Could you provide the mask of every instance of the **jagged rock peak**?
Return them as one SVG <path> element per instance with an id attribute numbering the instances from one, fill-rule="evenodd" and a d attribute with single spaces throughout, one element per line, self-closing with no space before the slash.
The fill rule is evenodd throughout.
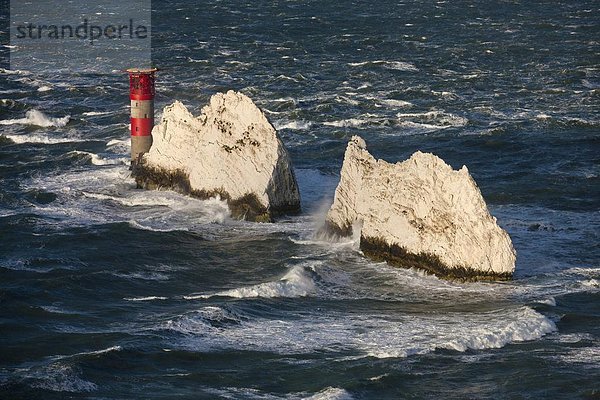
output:
<path id="1" fill-rule="evenodd" d="M 276 131 L 259 108 L 254 104 L 250 98 L 239 92 L 229 91 L 225 94 L 219 93 L 212 96 L 208 105 L 203 107 L 200 115 L 196 117 L 179 101 L 165 107 L 160 123 L 152 131 L 153 145 L 134 172 L 138 186 L 149 189 L 164 188 L 173 189 L 201 198 L 208 198 L 218 195 L 227 201 L 234 217 L 255 221 L 269 221 L 278 214 L 299 212 L 300 206 L 300 196 L 290 157 Z"/>

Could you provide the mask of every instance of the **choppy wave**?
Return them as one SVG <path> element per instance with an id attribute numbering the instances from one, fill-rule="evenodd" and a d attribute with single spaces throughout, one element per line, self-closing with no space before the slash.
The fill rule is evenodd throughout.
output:
<path id="1" fill-rule="evenodd" d="M 23 380 L 28 383 L 30 387 L 40 389 L 50 390 L 56 392 L 84 393 L 94 391 L 98 389 L 97 385 L 80 377 L 76 368 L 67 363 L 57 362 L 41 367 L 31 368 L 26 371 L 22 372 Z"/>
<path id="2" fill-rule="evenodd" d="M 58 118 L 50 117 L 40 111 L 36 110 L 30 110 L 26 112 L 25 117 L 18 119 L 0 120 L 0 125 L 13 125 L 17 124 L 30 125 L 41 127 L 63 127 L 67 125 L 71 118 L 67 114 L 67 116 Z"/>
<path id="3" fill-rule="evenodd" d="M 278 130 L 288 129 L 293 130 L 305 130 L 309 129 L 312 125 L 312 123 L 308 121 L 282 121 L 274 123 L 274 127 Z"/>
<path id="4" fill-rule="evenodd" d="M 60 200 L 36 209 L 39 214 L 71 227 L 102 223 L 127 223 L 134 228 L 161 232 L 186 231 L 205 224 L 222 223 L 230 220 L 230 212 L 226 202 L 217 198 L 202 200 L 170 191 L 135 190 L 135 184 L 126 165 L 108 165 L 104 168 L 93 168 L 49 177 L 37 177 L 24 183 L 24 187 L 29 187 L 33 190 L 42 189 L 56 194 Z"/>
<path id="5" fill-rule="evenodd" d="M 29 272 L 33 272 L 43 274 L 57 270 L 73 270 L 77 269 L 77 260 L 71 260 L 34 258 L 27 258 L 5 259 L 0 262 L 0 267 L 8 270 Z"/>
<path id="6" fill-rule="evenodd" d="M 441 111 L 428 111 L 430 112 L 418 113 L 398 113 L 397 116 L 400 126 L 418 130 L 437 130 L 455 127 L 461 127 L 466 126 L 469 122 L 467 118 Z"/>
<path id="7" fill-rule="evenodd" d="M 28 71 L 20 70 L 15 70 L 0 68 L 0 74 L 11 75 L 22 75 L 29 74 L 29 72 Z"/>
<path id="8" fill-rule="evenodd" d="M 40 308 L 49 313 L 55 314 L 70 315 L 78 315 L 79 313 L 75 311 L 68 310 L 64 308 L 50 305 L 44 305 L 40 306 Z"/>
<path id="9" fill-rule="evenodd" d="M 328 387 L 317 393 L 309 397 L 304 398 L 304 400 L 353 400 L 354 398 L 349 392 L 344 389 L 333 387 Z"/>
<path id="10" fill-rule="evenodd" d="M 113 139 L 108 142 L 107 142 L 106 146 L 108 147 L 115 146 L 130 146 L 131 140 L 130 138 L 126 139 Z"/>
<path id="11" fill-rule="evenodd" d="M 137 271 L 133 272 L 126 273 L 116 272 L 111 272 L 112 275 L 120 278 L 124 278 L 130 280 L 156 281 L 165 281 L 170 279 L 168 275 L 159 272 L 153 271 Z"/>
<path id="12" fill-rule="evenodd" d="M 81 115 L 88 116 L 100 116 L 112 114 L 112 112 L 105 112 L 95 111 L 91 111 L 89 112 L 85 112 Z"/>
<path id="13" fill-rule="evenodd" d="M 344 389 L 333 387 L 328 387 L 316 393 L 311 395 L 305 392 L 295 393 L 289 393 L 285 395 L 270 393 L 253 388 L 226 387 L 222 388 L 203 388 L 204 392 L 216 398 L 233 399 L 277 400 L 353 400 L 354 398 L 350 393 Z"/>
<path id="14" fill-rule="evenodd" d="M 348 63 L 348 65 L 352 67 L 356 67 L 368 65 L 381 65 L 388 69 L 404 71 L 416 72 L 420 70 L 414 65 L 410 63 L 401 61 L 373 60 L 375 61 L 366 61 L 360 62 Z"/>
<path id="15" fill-rule="evenodd" d="M 107 165 L 129 165 L 130 161 L 129 157 L 103 157 L 95 153 L 83 151 L 76 150 L 69 153 L 70 154 L 80 155 L 85 156 L 90 160 L 91 164 L 100 166 Z"/>
<path id="16" fill-rule="evenodd" d="M 329 126 L 340 127 L 363 127 L 376 125 L 383 126 L 392 124 L 393 120 L 384 116 L 370 113 L 366 113 L 356 117 L 346 119 L 323 122 L 323 125 Z"/>
<path id="17" fill-rule="evenodd" d="M 58 144 L 63 143 L 84 142 L 85 140 L 79 137 L 68 136 L 64 137 L 59 137 L 51 136 L 47 134 L 36 133 L 34 134 L 25 134 L 17 135 L 7 134 L 1 135 L 16 144 L 23 144 L 27 143 L 36 144 Z"/>
<path id="18" fill-rule="evenodd" d="M 353 352 L 362 357 L 389 358 L 404 358 L 412 355 L 429 353 L 439 349 L 453 350 L 463 352 L 469 349 L 478 350 L 503 347 L 510 343 L 535 340 L 556 330 L 555 324 L 548 318 L 528 307 L 479 313 L 452 312 L 441 314 L 408 314 L 395 316 L 340 314 L 323 313 L 299 316 L 284 319 L 241 318 L 220 307 L 212 307 L 199 310 L 196 314 L 183 316 L 166 322 L 159 329 L 182 333 L 188 336 L 185 341 L 173 341 L 172 346 L 208 350 L 234 349 L 264 351 L 285 354 L 300 354 L 318 351 Z"/>
<path id="19" fill-rule="evenodd" d="M 579 367 L 582 367 L 587 370 L 600 370 L 600 345 L 596 342 L 592 342 L 592 344 L 584 347 L 579 347 L 573 348 L 561 354 L 547 357 L 549 359 L 555 362 L 557 361 L 564 364 L 571 366 L 575 365 Z"/>
<path id="20" fill-rule="evenodd" d="M 159 296 L 148 296 L 144 297 L 131 297 L 133 298 L 128 297 L 122 298 L 127 301 L 140 302 L 150 301 L 161 300 L 165 300 L 169 299 L 167 297 Z"/>
<path id="21" fill-rule="evenodd" d="M 158 330 L 166 330 L 188 335 L 195 335 L 202 334 L 222 328 L 227 325 L 236 325 L 242 322 L 242 318 L 236 314 L 230 311 L 220 307 L 208 306 L 201 309 L 181 316 L 173 320 L 169 320 L 157 327 Z"/>
<path id="22" fill-rule="evenodd" d="M 323 125 L 337 127 L 358 127 L 366 125 L 370 123 L 371 122 L 367 119 L 354 118 L 350 118 L 348 119 L 340 120 L 324 122 Z"/>
<path id="23" fill-rule="evenodd" d="M 293 267 L 282 277 L 278 280 L 247 287 L 243 287 L 224 291 L 211 295 L 186 296 L 187 299 L 208 298 L 215 296 L 239 298 L 246 298 L 261 297 L 265 298 L 288 297 L 300 297 L 307 296 L 315 292 L 316 288 L 309 267 L 302 265 L 298 265 Z"/>
<path id="24" fill-rule="evenodd" d="M 121 154 L 125 155 L 130 153 L 131 143 L 131 137 L 126 139 L 113 139 L 106 143 L 107 151 L 113 152 L 117 154 Z"/>
<path id="25" fill-rule="evenodd" d="M 410 102 L 401 100 L 393 99 L 380 99 L 379 101 L 382 103 L 391 107 L 404 108 L 409 108 L 414 106 L 414 104 Z"/>
<path id="26" fill-rule="evenodd" d="M 89 351 L 76 353 L 72 355 L 66 356 L 55 356 L 54 358 L 60 359 L 64 359 L 76 357 L 87 356 L 95 356 L 105 354 L 112 352 L 117 352 L 122 350 L 122 347 L 118 345 L 114 346 L 112 346 L 104 349 L 96 350 Z"/>

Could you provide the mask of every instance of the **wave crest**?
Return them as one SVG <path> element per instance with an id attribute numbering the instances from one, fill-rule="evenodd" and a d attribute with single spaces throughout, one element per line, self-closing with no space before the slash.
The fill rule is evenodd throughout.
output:
<path id="1" fill-rule="evenodd" d="M 238 298 L 254 298 L 259 297 L 266 298 L 289 297 L 305 297 L 315 292 L 316 288 L 312 275 L 303 265 L 298 265 L 290 269 L 280 280 L 263 283 L 252 286 L 233 289 L 224 291 L 211 295 L 197 296 L 203 298 L 207 298 L 215 296 Z"/>
<path id="2" fill-rule="evenodd" d="M 16 124 L 31 125 L 41 127 L 63 127 L 67 125 L 70 120 L 70 116 L 68 115 L 64 117 L 58 118 L 50 117 L 40 111 L 36 110 L 30 110 L 26 112 L 25 117 L 18 119 L 0 120 L 0 125 L 12 125 Z"/>

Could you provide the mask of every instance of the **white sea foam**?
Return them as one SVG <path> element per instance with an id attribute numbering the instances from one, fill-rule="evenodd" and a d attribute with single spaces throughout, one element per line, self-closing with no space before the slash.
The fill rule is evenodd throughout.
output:
<path id="1" fill-rule="evenodd" d="M 297 78 L 296 77 L 292 77 L 282 74 L 281 74 L 274 78 L 277 80 L 287 80 L 295 82 L 300 82 L 301 80 L 305 80 L 306 78 L 300 74 L 296 74 Z"/>
<path id="2" fill-rule="evenodd" d="M 131 141 L 131 137 L 126 139 L 113 139 L 109 141 L 106 145 L 107 151 L 117 154 L 126 155 L 130 155 Z"/>
<path id="3" fill-rule="evenodd" d="M 71 315 L 75 315 L 79 314 L 78 312 L 67 310 L 61 307 L 53 306 L 40 306 L 40 308 L 50 313 L 58 314 Z"/>
<path id="4" fill-rule="evenodd" d="M 62 264 L 55 266 L 31 266 L 31 259 L 7 259 L 0 262 L 0 268 L 2 268 L 17 271 L 22 271 L 40 273 L 47 273 L 56 270 L 72 270 L 77 268 L 74 265 Z"/>
<path id="5" fill-rule="evenodd" d="M 430 92 L 436 96 L 441 97 L 445 99 L 457 99 L 460 97 L 459 96 L 452 92 L 444 91 L 432 91 Z"/>
<path id="6" fill-rule="evenodd" d="M 238 324 L 242 321 L 240 317 L 233 313 L 220 307 L 208 306 L 201 309 L 184 315 L 175 319 L 167 321 L 158 327 L 159 330 L 168 330 L 191 336 L 208 333 L 214 331 L 219 331 L 219 329 L 214 327 L 213 324 Z M 210 342 L 206 344 L 210 347 Z"/>
<path id="7" fill-rule="evenodd" d="M 541 299 L 536 301 L 537 303 L 552 306 L 556 306 L 556 301 L 554 297 L 548 297 L 550 298 Z"/>
<path id="8" fill-rule="evenodd" d="M 339 103 L 352 105 L 354 106 L 359 104 L 361 103 L 357 100 L 352 99 L 348 97 L 340 95 L 336 95 L 335 97 L 335 101 L 339 102 Z M 356 95 L 356 93 L 345 93 L 348 95 Z"/>
<path id="9" fill-rule="evenodd" d="M 36 177 L 24 183 L 24 187 L 34 190 L 42 190 L 55 193 L 60 200 L 37 208 L 36 212 L 52 219 L 54 224 L 61 223 L 70 227 L 119 222 L 128 223 L 135 228 L 161 232 L 170 231 L 186 231 L 200 229 L 207 232 L 212 229 L 207 224 L 220 224 L 230 220 L 230 213 L 226 202 L 216 198 L 205 200 L 201 200 L 171 191 L 135 190 L 135 184 L 127 167 L 123 165 L 108 165 L 103 168 L 91 168 L 50 176 Z"/>
<path id="10" fill-rule="evenodd" d="M 309 397 L 305 397 L 304 400 L 353 400 L 354 398 L 349 392 L 343 389 L 333 387 L 329 387 Z"/>
<path id="11" fill-rule="evenodd" d="M 122 350 L 122 347 L 118 345 L 114 346 L 113 346 L 103 349 L 91 351 L 76 353 L 72 355 L 68 356 L 59 356 L 56 358 L 67 358 L 80 356 L 97 355 L 106 354 L 112 352 L 117 352 Z"/>
<path id="12" fill-rule="evenodd" d="M 194 59 L 190 57 L 188 57 L 188 61 L 190 62 L 197 63 L 209 63 L 209 60 L 207 59 Z"/>
<path id="13" fill-rule="evenodd" d="M 384 62 L 385 69 L 386 68 L 394 70 L 407 71 L 417 72 L 419 69 L 411 63 L 399 61 L 391 61 L 387 62 Z"/>
<path id="14" fill-rule="evenodd" d="M 167 300 L 167 297 L 157 296 L 148 296 L 144 297 L 139 297 L 127 298 L 129 297 L 122 298 L 127 301 L 138 302 L 152 301 L 159 300 Z"/>
<path id="15" fill-rule="evenodd" d="M 36 110 L 30 110 L 26 112 L 25 117 L 18 119 L 0 120 L 0 125 L 9 125 L 20 124 L 37 126 L 42 127 L 64 127 L 70 120 L 70 116 L 60 117 L 62 118 L 56 118 L 50 117 L 40 111 Z"/>
<path id="16" fill-rule="evenodd" d="M 587 333 L 574 333 L 570 334 L 560 334 L 555 337 L 558 342 L 571 344 L 576 343 L 580 343 L 583 341 L 594 341 L 595 339 L 594 335 Z"/>
<path id="17" fill-rule="evenodd" d="M 161 233 L 180 231 L 188 231 L 187 227 L 182 227 L 178 226 L 169 228 L 154 227 L 150 225 L 145 225 L 133 220 L 127 221 L 132 228 L 143 230 L 154 232 L 163 232 Z"/>
<path id="18" fill-rule="evenodd" d="M 586 288 L 597 289 L 595 288 L 600 288 L 600 281 L 596 279 L 591 279 L 582 281 L 581 282 L 582 287 Z"/>
<path id="19" fill-rule="evenodd" d="M 445 129 L 452 127 L 462 127 L 468 125 L 469 119 L 441 111 L 428 111 L 430 112 L 418 113 L 398 113 L 397 116 L 400 125 L 411 129 L 427 131 Z"/>
<path id="20" fill-rule="evenodd" d="M 107 142 L 106 146 L 108 147 L 115 146 L 130 146 L 131 140 L 130 138 L 126 139 L 113 139 L 108 142 Z"/>
<path id="21" fill-rule="evenodd" d="M 369 119 L 348 118 L 350 119 L 339 120 L 325 122 L 322 124 L 328 126 L 341 127 L 357 127 L 369 124 Z"/>
<path id="22" fill-rule="evenodd" d="M 375 61 L 367 61 L 351 63 L 348 63 L 349 66 L 356 67 L 368 65 L 383 65 L 385 68 L 394 70 L 407 71 L 415 72 L 420 70 L 411 63 L 400 61 L 373 60 Z"/>
<path id="23" fill-rule="evenodd" d="M 381 99 L 380 102 L 387 105 L 392 107 L 403 108 L 409 108 L 414 106 L 411 102 L 401 100 L 391 99 Z"/>
<path id="24" fill-rule="evenodd" d="M 129 165 L 131 160 L 127 157 L 112 157 L 114 158 L 106 157 L 101 157 L 100 155 L 93 153 L 84 151 L 80 151 L 76 150 L 69 153 L 72 154 L 77 154 L 89 156 L 90 162 L 94 165 L 102 166 L 105 165 Z"/>
<path id="25" fill-rule="evenodd" d="M 45 389 L 57 392 L 70 392 L 74 393 L 81 392 L 89 392 L 97 390 L 97 385 L 91 382 L 80 378 L 75 370 L 68 364 L 58 362 L 46 366 L 42 368 L 34 369 L 33 368 L 23 374 L 25 378 L 31 381 L 29 385 L 33 388 Z"/>
<path id="26" fill-rule="evenodd" d="M 12 70 L 8 69 L 0 68 L 0 74 L 13 75 L 19 75 L 28 74 L 29 72 L 21 70 Z"/>
<path id="27" fill-rule="evenodd" d="M 135 271 L 137 272 L 126 273 L 112 272 L 111 274 L 114 276 L 127 279 L 139 280 L 152 281 L 164 281 L 169 280 L 169 276 L 158 272 L 150 271 Z"/>
<path id="28" fill-rule="evenodd" d="M 293 130 L 305 130 L 309 129 L 312 125 L 312 123 L 308 121 L 280 121 L 273 124 L 276 130 L 288 129 Z"/>
<path id="29" fill-rule="evenodd" d="M 581 366 L 585 369 L 600 369 L 600 348 L 599 344 L 594 346 L 573 348 L 567 352 L 556 356 L 552 356 L 548 358 L 572 365 L 575 364 Z"/>
<path id="30" fill-rule="evenodd" d="M 228 387 L 216 388 L 209 387 L 201 389 L 213 398 L 234 399 L 274 400 L 352 400 L 354 399 L 349 392 L 340 388 L 328 387 L 316 393 L 311 395 L 306 392 L 294 393 L 288 393 L 284 395 L 270 393 L 253 388 L 235 387 Z M 173 376 L 180 376 L 184 374 L 173 374 Z"/>
<path id="31" fill-rule="evenodd" d="M 573 267 L 563 271 L 564 274 L 573 275 L 580 275 L 589 277 L 600 276 L 600 268 L 596 268 L 592 267 L 588 268 L 578 267 Z"/>
<path id="32" fill-rule="evenodd" d="M 279 98 L 272 100 L 272 101 L 280 103 L 282 102 L 285 103 L 290 102 L 294 104 L 296 104 L 297 100 L 291 97 L 281 97 L 283 98 Z"/>
<path id="33" fill-rule="evenodd" d="M 524 307 L 518 311 L 521 318 L 512 320 L 505 324 L 497 322 L 492 326 L 479 326 L 472 329 L 469 336 L 450 339 L 440 347 L 442 347 L 459 351 L 465 351 L 468 349 L 477 349 L 500 348 L 511 342 L 520 342 L 534 340 L 556 330 L 556 325 L 552 321 L 528 307 Z"/>
<path id="34" fill-rule="evenodd" d="M 16 144 L 32 143 L 39 144 L 58 144 L 63 143 L 84 142 L 85 140 L 79 137 L 68 136 L 62 137 L 55 137 L 47 134 L 35 133 L 33 134 L 24 134 L 18 135 L 6 134 L 2 135 L 7 138 Z"/>
<path id="35" fill-rule="evenodd" d="M 112 114 L 112 112 L 106 112 L 93 111 L 89 112 L 85 112 L 81 115 L 88 116 L 99 116 Z"/>

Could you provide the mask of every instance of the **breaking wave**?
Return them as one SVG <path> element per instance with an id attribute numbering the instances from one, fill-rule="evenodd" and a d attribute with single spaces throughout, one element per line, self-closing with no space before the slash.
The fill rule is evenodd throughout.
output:
<path id="1" fill-rule="evenodd" d="M 69 153 L 70 154 L 81 155 L 87 158 L 91 163 L 91 164 L 100 166 L 107 165 L 127 165 L 131 162 L 128 157 L 101 157 L 99 154 L 83 151 L 76 150 Z"/>
<path id="2" fill-rule="evenodd" d="M 137 302 L 141 302 L 159 300 L 167 300 L 167 297 L 159 296 L 149 296 L 145 297 L 140 297 L 128 298 L 124 298 L 124 300 L 128 301 Z"/>
<path id="3" fill-rule="evenodd" d="M 479 350 L 503 347 L 510 343 L 536 340 L 556 330 L 556 325 L 551 320 L 528 307 L 479 313 L 450 313 L 426 315 L 360 315 L 341 313 L 329 313 L 288 315 L 287 319 L 273 319 L 240 317 L 220 307 L 206 307 L 198 311 L 163 323 L 158 329 L 185 334 L 187 338 L 183 341 L 175 339 L 171 344 L 178 347 L 216 351 L 230 349 L 265 351 L 281 354 L 303 354 L 317 351 L 340 352 L 354 352 L 360 357 L 389 358 L 403 358 L 419 354 L 426 354 L 441 349 L 463 352 L 469 349 Z"/>
<path id="4" fill-rule="evenodd" d="M 437 130 L 455 127 L 462 127 L 468 124 L 468 119 L 463 117 L 441 111 L 428 111 L 430 112 L 418 113 L 398 113 L 397 118 L 400 125 L 401 126 L 418 130 Z"/>
<path id="5" fill-rule="evenodd" d="M 94 391 L 98 389 L 97 385 L 92 382 L 85 380 L 80 377 L 76 368 L 67 363 L 57 362 L 42 367 L 32 368 L 22 373 L 23 380 L 28 383 L 31 388 L 44 389 L 56 392 L 82 393 Z"/>
<path id="6" fill-rule="evenodd" d="M 302 265 L 297 265 L 290 269 L 283 277 L 276 281 L 268 282 L 252 286 L 233 289 L 224 291 L 211 295 L 188 296 L 184 297 L 187 299 L 208 298 L 216 296 L 238 298 L 250 298 L 261 297 L 266 298 L 289 297 L 302 297 L 307 296 L 315 292 L 316 288 L 315 283 L 309 270 Z"/>
<path id="7" fill-rule="evenodd" d="M 56 118 L 50 117 L 40 111 L 36 110 L 30 110 L 26 112 L 26 117 L 18 119 L 0 120 L 0 125 L 12 125 L 16 124 L 31 125 L 41 127 L 65 127 L 70 120 L 70 116 L 66 116 L 61 118 Z"/>
<path id="8" fill-rule="evenodd" d="M 349 392 L 345 390 L 340 388 L 329 387 L 309 397 L 305 397 L 304 400 L 353 400 L 354 398 Z"/>
<path id="9" fill-rule="evenodd" d="M 283 121 L 273 124 L 277 131 L 278 130 L 286 129 L 295 130 L 305 130 L 309 129 L 312 125 L 312 123 L 308 121 Z"/>

